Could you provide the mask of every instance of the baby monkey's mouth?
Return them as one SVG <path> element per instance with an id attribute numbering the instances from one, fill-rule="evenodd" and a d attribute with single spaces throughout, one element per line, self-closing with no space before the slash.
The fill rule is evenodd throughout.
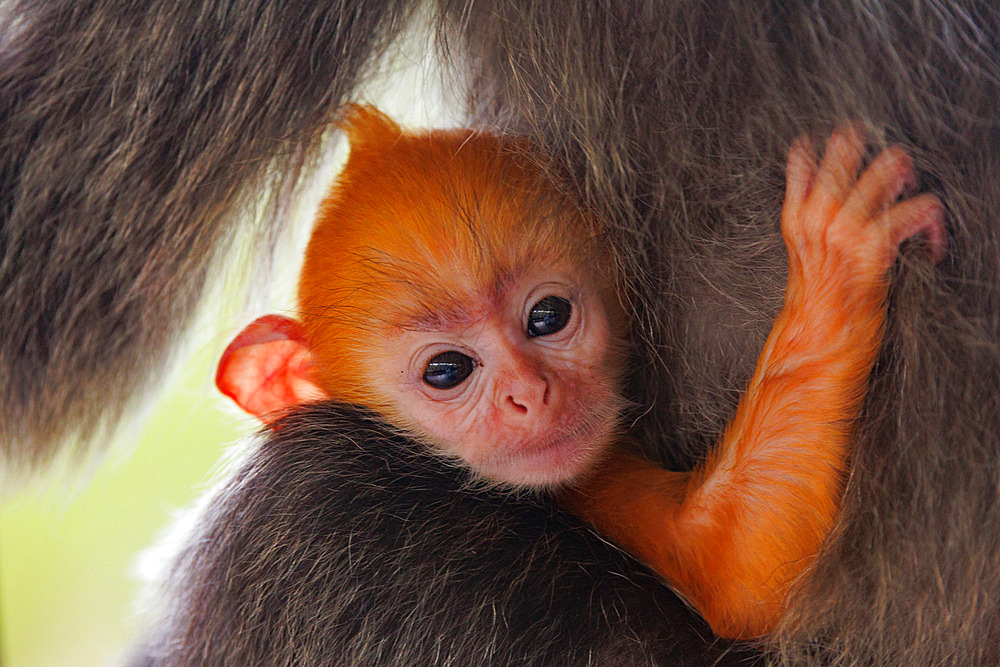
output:
<path id="1" fill-rule="evenodd" d="M 510 446 L 499 448 L 480 468 L 482 472 L 493 479 L 521 486 L 544 487 L 566 483 L 587 470 L 598 461 L 614 440 L 616 425 L 615 419 L 597 419 L 595 415 L 581 415 L 568 426 L 560 428 L 554 428 L 546 434 L 517 442 Z"/>

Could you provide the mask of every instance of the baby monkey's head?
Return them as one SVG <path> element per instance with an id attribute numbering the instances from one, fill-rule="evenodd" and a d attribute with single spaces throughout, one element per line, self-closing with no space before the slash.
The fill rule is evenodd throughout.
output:
<path id="1" fill-rule="evenodd" d="M 371 107 L 351 107 L 343 123 L 350 140 L 349 160 L 322 207 L 307 251 L 299 287 L 300 341 L 308 347 L 307 377 L 325 396 L 373 408 L 395 425 L 449 456 L 457 457 L 486 478 L 519 486 L 550 486 L 571 479 L 591 466 L 617 437 L 625 338 L 628 324 L 618 297 L 614 265 L 600 226 L 555 188 L 522 142 L 465 130 L 407 133 Z"/>

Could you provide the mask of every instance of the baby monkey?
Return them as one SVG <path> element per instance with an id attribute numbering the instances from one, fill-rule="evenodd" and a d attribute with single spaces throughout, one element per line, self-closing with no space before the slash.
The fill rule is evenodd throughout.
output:
<path id="1" fill-rule="evenodd" d="M 299 320 L 271 314 L 255 321 L 230 344 L 220 360 L 216 384 L 243 408 L 268 423 L 298 403 L 325 398 L 368 406 L 408 434 L 490 480 L 518 487 L 552 488 L 567 507 L 651 566 L 694 606 L 722 637 L 754 637 L 774 629 L 794 581 L 808 569 L 836 518 L 852 431 L 883 331 L 888 273 L 902 241 L 922 233 L 933 259 L 944 253 L 942 206 L 932 194 L 896 201 L 914 178 L 909 157 L 898 147 L 887 148 L 859 175 L 865 143 L 857 127 L 835 130 L 820 162 L 804 138 L 790 148 L 781 225 L 790 261 L 785 299 L 738 410 L 718 444 L 694 472 L 667 472 L 616 447 L 628 437 L 620 425 L 629 318 L 622 305 L 620 278 L 599 222 L 554 188 L 518 140 L 464 130 L 407 133 L 372 107 L 351 107 L 344 122 L 352 146 L 346 166 L 323 205 L 309 245 L 299 286 Z"/>

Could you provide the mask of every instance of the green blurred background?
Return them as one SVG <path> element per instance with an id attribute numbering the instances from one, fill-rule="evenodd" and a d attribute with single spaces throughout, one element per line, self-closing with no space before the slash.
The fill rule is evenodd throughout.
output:
<path id="1" fill-rule="evenodd" d="M 5 667 L 75 666 L 106 665 L 120 661 L 141 627 L 134 603 L 141 586 L 136 571 L 136 559 L 169 526 L 172 516 L 202 490 L 226 446 L 251 429 L 252 421 L 225 410 L 212 385 L 216 350 L 201 350 L 164 392 L 146 422 L 137 430 L 138 440 L 118 444 L 89 472 L 49 477 L 27 487 L 20 494 L 0 500 L 0 662 Z"/>

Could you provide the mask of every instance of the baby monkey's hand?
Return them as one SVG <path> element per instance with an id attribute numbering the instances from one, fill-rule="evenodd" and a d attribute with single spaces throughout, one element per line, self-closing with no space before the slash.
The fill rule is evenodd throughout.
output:
<path id="1" fill-rule="evenodd" d="M 884 288 L 886 271 L 893 265 L 901 242 L 918 234 L 923 234 L 928 252 L 935 261 L 942 259 L 945 251 L 942 204 L 935 195 L 923 194 L 896 202 L 901 193 L 915 182 L 910 156 L 900 147 L 892 146 L 882 151 L 858 177 L 864 149 L 863 135 L 855 125 L 836 129 L 828 141 L 820 164 L 808 139 L 800 138 L 793 143 L 788 157 L 786 193 L 782 214 L 782 230 L 789 255 L 790 283 L 801 281 L 808 288 L 826 291 L 832 281 L 845 288 Z"/>

